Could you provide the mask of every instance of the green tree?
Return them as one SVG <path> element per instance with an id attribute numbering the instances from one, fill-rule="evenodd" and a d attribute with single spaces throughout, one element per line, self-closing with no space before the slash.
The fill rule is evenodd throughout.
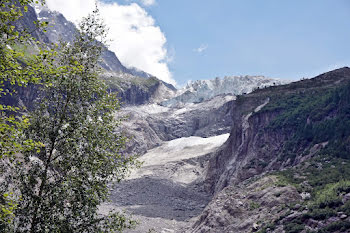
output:
<path id="1" fill-rule="evenodd" d="M 108 184 L 123 179 L 131 166 L 135 165 L 134 159 L 119 153 L 125 142 L 125 137 L 115 132 L 120 122 L 115 117 L 115 113 L 119 108 L 118 100 L 114 94 L 108 92 L 105 84 L 98 78 L 100 70 L 98 66 L 98 62 L 106 36 L 106 30 L 98 15 L 98 9 L 82 20 L 79 32 L 74 42 L 70 44 L 62 43 L 56 48 L 56 52 L 41 50 L 35 57 L 44 65 L 34 69 L 40 73 L 40 95 L 34 109 L 28 116 L 29 124 L 24 131 L 25 138 L 33 142 L 39 142 L 43 146 L 38 150 L 21 150 L 21 154 L 14 156 L 11 163 L 6 168 L 4 185 L 14 190 L 14 195 L 18 200 L 14 212 L 15 216 L 12 224 L 6 224 L 6 232 L 119 232 L 126 228 L 132 227 L 134 222 L 128 219 L 124 215 L 112 212 L 107 215 L 99 214 L 98 209 L 100 204 L 108 200 L 109 195 Z"/>
<path id="2" fill-rule="evenodd" d="M 31 140 L 24 137 L 23 130 L 28 127 L 29 123 L 28 118 L 20 114 L 23 109 L 13 105 L 9 104 L 4 100 L 6 96 L 15 94 L 14 89 L 19 86 L 25 86 L 31 83 L 37 83 L 40 79 L 40 75 L 43 71 L 44 66 L 43 61 L 43 56 L 39 55 L 35 55 L 30 59 L 26 59 L 26 55 L 21 51 L 14 49 L 18 44 L 26 45 L 29 44 L 35 44 L 39 48 L 40 44 L 36 44 L 35 39 L 31 37 L 29 33 L 25 31 L 20 31 L 15 26 L 18 21 L 28 9 L 28 5 L 35 0 L 19 0 L 15 1 L 9 0 L 2 0 L 0 3 L 0 160 L 0 164 L 9 163 L 8 159 L 11 159 L 13 155 L 25 150 L 31 150 L 41 144 L 35 143 Z M 16 199 L 6 185 L 0 189 L 0 226 L 1 230 L 5 225 L 11 224 L 14 217 L 13 212 L 16 206 Z M 38 29 L 41 24 L 37 22 Z M 43 52 L 43 54 L 49 51 Z"/>
<path id="3" fill-rule="evenodd" d="M 0 3 L 0 99 L 3 100 L 5 96 L 14 94 L 15 87 L 28 85 L 28 83 L 38 83 L 41 75 L 45 67 L 44 63 L 43 56 L 34 54 L 29 60 L 23 51 L 14 49 L 19 44 L 36 46 L 39 50 L 41 45 L 34 40 L 26 30 L 18 31 L 15 25 L 28 9 L 28 5 L 34 2 L 39 2 L 32 0 L 2 0 Z M 12 155 L 34 145 L 28 140 L 20 140 L 22 129 L 28 127 L 28 119 L 22 115 L 20 118 L 18 113 L 21 109 L 17 106 L 10 105 L 1 100 L 0 105 L 0 157 Z M 35 21 L 38 28 L 42 25 Z M 50 52 L 43 50 L 42 54 Z"/>

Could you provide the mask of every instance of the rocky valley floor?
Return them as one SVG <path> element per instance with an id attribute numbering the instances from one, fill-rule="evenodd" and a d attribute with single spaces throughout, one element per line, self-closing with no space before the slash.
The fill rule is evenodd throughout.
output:
<path id="1" fill-rule="evenodd" d="M 164 142 L 162 145 L 151 150 L 139 159 L 143 164 L 142 168 L 133 171 L 128 179 L 115 185 L 112 192 L 111 199 L 112 203 L 107 204 L 101 209 L 115 208 L 119 210 L 125 210 L 141 223 L 135 229 L 126 232 L 146 232 L 152 229 L 157 232 L 178 232 L 192 224 L 191 220 L 200 214 L 211 198 L 204 190 L 201 184 L 203 180 L 203 173 L 210 154 L 213 152 L 227 140 L 229 134 L 225 134 L 208 138 L 194 137 L 180 138 L 168 142 Z"/>

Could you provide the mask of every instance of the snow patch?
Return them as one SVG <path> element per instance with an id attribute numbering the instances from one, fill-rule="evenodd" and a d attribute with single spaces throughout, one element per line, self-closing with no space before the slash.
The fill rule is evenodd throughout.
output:
<path id="1" fill-rule="evenodd" d="M 158 147 L 151 150 L 140 158 L 140 161 L 144 162 L 143 166 L 151 166 L 162 165 L 171 162 L 179 161 L 192 158 L 198 157 L 209 153 L 213 151 L 224 143 L 228 138 L 230 134 L 225 134 L 221 135 L 207 138 L 198 137 L 194 136 L 183 138 L 181 138 L 166 142 L 162 145 Z"/>
<path id="2" fill-rule="evenodd" d="M 142 168 L 131 171 L 131 173 L 127 178 L 128 180 L 137 179 L 144 177 L 159 177 L 162 179 L 167 179 L 181 185 L 187 185 L 199 179 L 203 178 L 203 174 L 204 168 L 200 166 L 196 160 L 187 160 L 197 158 L 213 152 L 223 144 L 228 138 L 230 134 L 225 134 L 206 138 L 198 137 L 194 136 L 181 138 L 166 142 L 165 142 L 160 146 L 149 151 L 138 159 L 138 160 L 143 163 Z"/>
<path id="3" fill-rule="evenodd" d="M 168 109 L 170 108 L 166 107 L 156 104 L 145 104 L 147 105 L 135 106 L 131 106 L 123 108 L 126 111 L 131 111 L 136 112 L 142 115 L 147 114 L 157 114 L 167 112 L 170 110 Z"/>

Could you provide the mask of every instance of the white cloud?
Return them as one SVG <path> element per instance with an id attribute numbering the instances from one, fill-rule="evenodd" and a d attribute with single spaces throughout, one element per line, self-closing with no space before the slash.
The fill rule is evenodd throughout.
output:
<path id="1" fill-rule="evenodd" d="M 206 44 L 201 44 L 200 47 L 199 47 L 193 50 L 196 52 L 201 53 L 207 49 L 208 47 L 208 45 Z"/>
<path id="2" fill-rule="evenodd" d="M 155 20 L 147 13 L 145 9 L 134 3 L 126 5 L 120 5 L 116 3 L 106 3 L 98 2 L 101 15 L 104 19 L 109 29 L 109 37 L 112 41 L 109 48 L 114 51 L 123 64 L 129 67 L 135 67 L 151 74 L 168 83 L 176 84 L 168 67 L 168 52 L 165 46 L 166 42 L 166 38 L 160 28 L 155 24 Z M 48 7 L 53 10 L 56 10 L 64 14 L 67 19 L 76 23 L 84 16 L 91 12 L 95 6 L 95 0 L 46 0 Z M 156 2 L 153 0 L 141 0 L 146 4 L 150 4 Z"/>
<path id="3" fill-rule="evenodd" d="M 151 6 L 155 4 L 156 2 L 156 0 L 125 0 L 125 1 L 130 3 L 131 2 L 140 2 L 145 6 Z"/>
<path id="4" fill-rule="evenodd" d="M 142 3 L 147 6 L 150 6 L 155 4 L 155 0 L 141 0 Z"/>

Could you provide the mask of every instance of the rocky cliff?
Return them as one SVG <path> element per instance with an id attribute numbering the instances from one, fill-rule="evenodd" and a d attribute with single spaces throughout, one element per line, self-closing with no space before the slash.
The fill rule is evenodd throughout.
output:
<path id="1" fill-rule="evenodd" d="M 339 217 L 349 203 L 340 200 L 350 192 L 349 171 L 344 167 L 348 162 L 342 161 L 350 158 L 350 150 L 349 145 L 350 127 L 349 123 L 350 115 L 350 69 L 346 67 L 319 76 L 313 79 L 301 81 L 285 85 L 257 90 L 250 94 L 238 98 L 233 104 L 233 124 L 229 139 L 214 155 L 209 162 L 206 178 L 207 191 L 217 194 L 194 226 L 193 232 L 217 232 L 216 229 L 225 229 L 224 232 L 248 232 L 266 229 L 276 232 L 299 232 L 303 229 L 316 230 L 328 229 L 333 224 L 335 228 L 343 229 L 343 226 L 348 225 L 347 215 L 343 215 L 343 220 Z M 259 182 L 264 182 L 261 176 L 273 171 L 277 172 L 279 179 L 284 181 L 282 187 L 289 187 L 289 192 L 280 189 L 278 185 L 270 184 L 270 194 L 264 194 L 266 187 L 253 189 L 243 183 L 250 179 L 256 180 L 258 176 Z M 276 200 L 275 206 L 286 205 L 283 211 L 288 211 L 282 218 L 279 214 L 272 212 L 265 214 L 260 212 L 272 207 L 269 203 L 274 199 L 266 196 L 278 191 L 282 198 L 285 192 L 292 200 L 281 202 Z M 242 219 L 249 215 L 249 205 L 252 201 L 257 202 L 261 219 L 256 219 L 252 216 L 244 223 L 236 224 L 237 218 Z M 242 203 L 247 206 L 238 208 L 234 190 L 238 192 L 243 185 L 244 196 L 237 199 L 247 198 Z M 315 182 L 322 174 L 322 168 L 332 179 L 326 178 L 322 181 Z M 318 164 L 318 170 L 311 174 L 310 164 Z M 326 195 L 330 188 L 336 194 L 332 198 Z M 258 199 L 253 199 L 248 195 L 266 198 L 263 203 Z M 337 177 L 338 169 L 343 169 L 345 174 Z M 328 213 L 317 219 L 317 213 L 322 212 Z M 296 202 L 301 209 L 295 210 L 293 206 Z M 335 198 L 340 201 L 335 204 L 329 199 Z M 303 193 L 307 193 L 308 199 L 302 199 Z M 292 191 L 291 187 L 298 187 L 298 192 Z M 282 171 L 286 169 L 291 169 L 288 173 Z M 269 219 L 268 215 L 272 215 L 274 219 Z M 344 166 L 339 166 L 341 160 Z M 333 209 L 327 211 L 325 207 Z M 288 224 L 293 220 L 293 225 Z M 292 231 L 298 228 L 300 231 Z M 273 222 L 272 226 L 266 227 Z"/>
<path id="2" fill-rule="evenodd" d="M 128 105 L 139 105 L 158 102 L 160 100 L 170 98 L 176 94 L 176 88 L 171 85 L 164 82 L 154 77 L 150 77 L 146 79 L 141 77 L 134 76 L 126 73 L 117 73 L 105 72 L 100 78 L 104 79 L 112 92 L 116 92 L 121 101 L 123 106 Z"/>
<path id="3" fill-rule="evenodd" d="M 321 123 L 337 116 L 339 106 L 341 102 L 334 103 L 330 100 L 326 101 L 326 93 L 334 91 L 336 96 L 339 92 L 338 88 L 345 86 L 350 79 L 350 69 L 347 67 L 324 74 L 312 79 L 300 81 L 286 85 L 278 86 L 259 90 L 247 95 L 241 96 L 232 104 L 233 112 L 232 128 L 229 139 L 224 146 L 212 160 L 208 173 L 208 180 L 212 180 L 215 185 L 212 190 L 213 192 L 218 191 L 229 184 L 239 182 L 250 177 L 268 170 L 279 169 L 296 164 L 305 159 L 303 155 L 303 150 L 309 149 L 317 144 L 318 140 L 309 142 L 310 138 L 306 138 L 306 142 L 299 145 L 291 145 L 290 151 L 288 146 L 296 137 L 300 138 L 300 128 L 314 125 L 315 127 Z M 322 105 L 326 105 L 328 109 L 324 110 Z M 328 96 L 329 100 L 337 97 Z M 316 112 L 320 114 L 320 116 L 315 117 Z M 323 110 L 323 113 L 317 112 L 317 110 Z"/>
<path id="4" fill-rule="evenodd" d="M 20 17 L 18 21 L 15 24 L 16 30 L 20 32 L 25 30 L 26 32 L 30 34 L 39 41 L 45 43 L 50 43 L 50 41 L 48 37 L 43 31 L 39 29 L 37 24 L 34 22 L 38 22 L 38 19 L 34 8 L 29 6 L 28 7 L 27 11 L 22 10 L 23 14 L 23 17 Z"/>

